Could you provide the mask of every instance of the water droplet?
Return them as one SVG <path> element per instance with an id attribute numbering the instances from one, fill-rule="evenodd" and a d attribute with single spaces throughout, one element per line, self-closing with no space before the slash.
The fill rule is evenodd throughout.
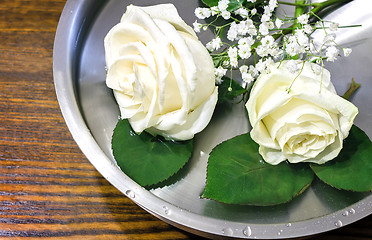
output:
<path id="1" fill-rule="evenodd" d="M 342 227 L 343 223 L 339 220 L 335 222 L 335 226 L 338 227 Z"/>
<path id="2" fill-rule="evenodd" d="M 163 206 L 164 212 L 167 216 L 168 215 L 172 212 L 171 211 L 167 206 Z"/>
<path id="3" fill-rule="evenodd" d="M 124 193 L 130 198 L 135 198 L 135 194 L 132 190 L 128 190 Z"/>
<path id="4" fill-rule="evenodd" d="M 203 157 L 207 155 L 209 155 L 203 151 L 200 151 L 200 156 Z"/>
<path id="5" fill-rule="evenodd" d="M 351 208 L 349 211 L 350 214 L 355 214 L 356 210 L 355 212 L 355 209 Z"/>
<path id="6" fill-rule="evenodd" d="M 252 231 L 250 227 L 248 225 L 247 227 L 243 229 L 243 234 L 248 237 L 252 235 Z"/>
<path id="7" fill-rule="evenodd" d="M 228 227 L 229 228 L 226 228 L 222 229 L 222 232 L 224 235 L 231 236 L 233 235 L 233 230 L 232 229 Z"/>
<path id="8" fill-rule="evenodd" d="M 291 227 L 293 225 L 291 223 L 287 223 L 286 226 L 287 227 Z"/>
<path id="9" fill-rule="evenodd" d="M 349 214 L 349 212 L 347 211 L 345 211 L 341 214 L 344 216 L 348 216 Z"/>

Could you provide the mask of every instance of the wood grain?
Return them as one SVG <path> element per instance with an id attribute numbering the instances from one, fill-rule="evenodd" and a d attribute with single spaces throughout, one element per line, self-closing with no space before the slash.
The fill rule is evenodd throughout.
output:
<path id="1" fill-rule="evenodd" d="M 81 152 L 69 133 L 60 112 L 54 89 L 52 70 L 52 58 L 54 35 L 65 1 L 59 0 L 0 0 L 0 239 L 41 239 L 196 239 L 200 238 L 173 227 L 157 219 L 140 208 L 113 187 L 98 173 Z M 372 217 L 370 216 L 351 225 L 308 239 L 372 239 Z"/>

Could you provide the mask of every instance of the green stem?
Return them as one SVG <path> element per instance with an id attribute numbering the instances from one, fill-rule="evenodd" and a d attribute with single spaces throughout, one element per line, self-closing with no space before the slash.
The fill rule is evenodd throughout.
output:
<path id="1" fill-rule="evenodd" d="M 360 86 L 361 85 L 357 83 L 353 80 L 355 79 L 353 77 L 352 80 L 351 84 L 349 88 L 342 97 L 343 97 L 343 98 L 348 100 L 355 92 Z"/>
<path id="2" fill-rule="evenodd" d="M 305 5 L 306 0 L 296 0 L 295 3 L 296 4 L 295 7 L 295 23 L 296 27 L 298 23 L 297 21 L 297 17 L 298 17 L 303 14 L 306 6 Z"/>
<path id="3" fill-rule="evenodd" d="M 314 6 L 318 5 L 317 3 L 307 4 L 303 3 L 299 3 L 295 2 L 296 3 L 290 2 L 278 1 L 278 4 L 288 5 L 293 6 L 306 7 L 310 6 Z"/>
<path id="4" fill-rule="evenodd" d="M 299 25 L 297 18 L 304 13 L 305 10 L 305 6 L 303 6 L 306 2 L 306 0 L 296 0 L 295 3 L 295 12 L 293 28 L 292 33 L 294 34 L 298 27 L 298 23 Z M 298 56 L 294 56 L 293 59 L 298 59 Z"/>
<path id="5" fill-rule="evenodd" d="M 314 8 L 310 11 L 315 14 L 316 14 L 321 11 L 330 6 L 337 4 L 341 4 L 346 3 L 351 1 L 353 0 L 328 0 L 323 2 L 322 2 L 312 6 L 314 6 Z"/>

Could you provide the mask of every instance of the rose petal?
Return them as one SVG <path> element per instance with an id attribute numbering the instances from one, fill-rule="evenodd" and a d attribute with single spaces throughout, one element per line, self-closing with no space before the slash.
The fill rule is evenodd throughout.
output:
<path id="1" fill-rule="evenodd" d="M 136 8 L 140 8 L 150 16 L 151 18 L 163 20 L 168 22 L 172 24 L 178 31 L 182 31 L 187 33 L 191 35 L 195 38 L 197 39 L 197 37 L 193 29 L 185 23 L 179 15 L 177 10 L 174 5 L 170 4 L 159 4 L 159 5 L 143 7 L 139 7 L 131 5 L 127 7 L 127 11 L 123 16 L 121 20 L 121 22 L 125 21 L 128 13 Z"/>
<path id="2" fill-rule="evenodd" d="M 342 141 L 347 135 L 358 112 L 357 108 L 351 103 L 337 95 L 331 82 L 329 73 L 325 68 L 319 75 L 313 69 L 317 65 L 306 62 L 300 75 L 292 74 L 285 68 L 286 60 L 281 63 L 273 64 L 270 68 L 270 73 L 261 75 L 257 80 L 251 91 L 250 97 L 246 105 L 252 127 L 251 136 L 260 146 L 260 152 L 266 161 L 272 164 L 276 164 L 286 158 L 291 162 L 310 162 L 323 163 L 332 159 L 337 155 L 342 147 Z"/>
<path id="3" fill-rule="evenodd" d="M 204 46 L 199 40 L 195 39 L 189 35 L 181 32 L 181 36 L 182 36 L 193 58 L 193 61 L 195 65 L 196 74 L 191 77 L 189 81 L 192 79 L 192 83 L 188 83 L 189 97 L 189 108 L 194 109 L 200 105 L 204 101 L 215 91 L 215 84 L 214 65 L 212 59 L 209 54 L 207 50 Z M 178 56 L 183 58 L 182 54 Z"/>
<path id="4" fill-rule="evenodd" d="M 128 6 L 126 13 L 122 17 L 121 22 L 112 29 L 105 38 L 105 44 L 108 72 L 107 82 L 109 87 L 113 88 L 115 97 L 119 104 L 122 117 L 129 117 L 129 121 L 133 129 L 138 133 L 147 130 L 152 133 L 180 140 L 186 140 L 191 138 L 205 127 L 211 119 L 217 99 L 217 89 L 215 85 L 213 62 L 208 52 L 203 45 L 197 38 L 194 31 L 180 18 L 173 4 L 166 4 L 147 7 Z M 138 38 L 132 36 L 138 34 Z"/>
<path id="5" fill-rule="evenodd" d="M 281 151 L 276 149 L 270 148 L 265 147 L 260 145 L 259 150 L 260 155 L 264 158 L 265 162 L 270 163 L 268 164 L 276 165 L 286 160 L 286 158 L 282 153 Z"/>
<path id="6" fill-rule="evenodd" d="M 196 87 L 195 83 L 196 73 L 196 68 L 193 56 L 189 48 L 186 44 L 184 40 L 177 30 L 169 23 L 162 20 L 157 20 L 156 18 L 155 22 L 163 32 L 165 36 L 169 41 L 174 52 L 173 53 L 175 57 L 179 56 L 177 60 L 183 64 L 181 66 L 184 77 L 189 89 L 189 92 L 193 92 Z M 159 97 L 160 109 L 162 110 L 165 100 L 165 95 L 169 90 L 166 91 L 167 84 L 160 82 L 159 85 Z M 175 59 L 173 56 L 172 60 L 174 61 Z M 185 91 L 187 89 L 180 89 Z"/>
<path id="7" fill-rule="evenodd" d="M 197 133 L 204 129 L 207 125 L 212 117 L 217 100 L 218 96 L 218 87 L 215 87 L 215 89 L 210 97 L 199 106 L 187 115 L 187 119 L 185 124 L 177 126 L 173 128 L 168 131 L 161 131 L 155 128 L 148 129 L 148 132 L 155 134 L 161 134 L 169 138 L 177 140 L 181 140 L 190 139 L 194 137 L 195 133 Z M 167 118 L 164 115 L 163 118 Z"/>
<path id="8" fill-rule="evenodd" d="M 285 124 L 290 123 L 299 123 L 307 121 L 323 121 L 329 124 L 329 129 L 334 132 L 334 124 L 328 112 L 318 106 L 298 98 L 293 98 L 282 106 L 278 108 L 269 115 L 262 119 L 271 136 L 273 140 L 276 138 L 278 132 Z"/>
<path id="9" fill-rule="evenodd" d="M 142 41 L 146 42 L 151 41 L 151 37 L 147 31 L 142 27 L 135 24 L 125 23 L 120 23 L 116 25 L 109 31 L 104 40 L 105 51 L 106 65 L 109 70 L 111 66 L 120 56 L 119 50 L 122 46 L 132 42 L 137 42 Z"/>
<path id="10" fill-rule="evenodd" d="M 134 42 L 136 43 L 131 43 L 123 45 L 119 48 L 119 55 L 122 56 L 132 55 L 137 54 L 141 56 L 143 60 L 142 63 L 147 65 L 147 66 L 151 71 L 151 72 L 155 77 L 157 74 L 157 69 L 155 60 L 152 53 L 149 49 L 149 48 L 145 46 L 142 42 Z"/>

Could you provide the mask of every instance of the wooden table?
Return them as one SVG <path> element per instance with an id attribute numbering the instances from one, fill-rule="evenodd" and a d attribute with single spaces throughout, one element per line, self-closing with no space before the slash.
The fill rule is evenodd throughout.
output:
<path id="1" fill-rule="evenodd" d="M 157 219 L 140 208 L 113 187 L 98 173 L 81 152 L 69 133 L 59 108 L 54 89 L 52 71 L 52 57 L 54 37 L 59 17 L 65 4 L 64 0 L 0 0 L 0 239 L 11 237 L 15 239 L 82 239 L 197 239 L 200 238 L 173 227 Z M 353 224 L 309 239 L 372 239 L 372 215 Z"/>

